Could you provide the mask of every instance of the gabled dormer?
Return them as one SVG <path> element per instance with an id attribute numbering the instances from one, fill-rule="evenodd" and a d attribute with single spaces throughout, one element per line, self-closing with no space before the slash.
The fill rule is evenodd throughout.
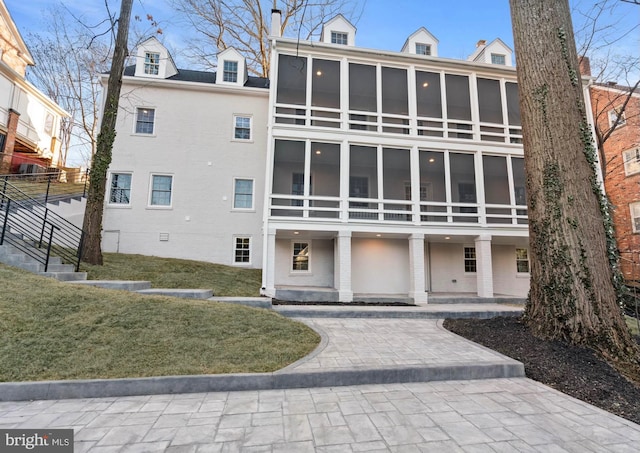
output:
<path id="1" fill-rule="evenodd" d="M 232 47 L 229 47 L 217 55 L 217 63 L 216 84 L 237 85 L 242 86 L 246 83 L 248 76 L 245 57 Z"/>
<path id="2" fill-rule="evenodd" d="M 179 73 L 168 50 L 156 37 L 150 37 L 139 45 L 137 50 L 135 64 L 135 77 L 143 77 L 165 79 L 175 75 Z"/>
<path id="3" fill-rule="evenodd" d="M 469 61 L 508 66 L 513 66 L 512 56 L 513 52 L 511 48 L 504 43 L 501 39 L 498 38 L 487 45 L 485 40 L 480 40 L 476 45 L 476 49 L 473 54 L 468 57 Z"/>
<path id="4" fill-rule="evenodd" d="M 355 46 L 355 36 L 356 30 L 355 26 L 348 21 L 342 14 L 339 14 L 331 19 L 323 25 L 321 34 L 320 41 L 326 43 L 351 46 Z"/>
<path id="5" fill-rule="evenodd" d="M 425 27 L 421 27 L 407 38 L 401 52 L 420 55 L 433 56 L 438 56 L 438 39 L 428 31 Z"/>

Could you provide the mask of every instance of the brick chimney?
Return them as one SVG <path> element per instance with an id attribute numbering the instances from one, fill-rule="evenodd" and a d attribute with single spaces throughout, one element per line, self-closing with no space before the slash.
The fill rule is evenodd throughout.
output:
<path id="1" fill-rule="evenodd" d="M 590 62 L 589 58 L 585 56 L 581 56 L 580 58 L 579 56 L 579 70 L 581 75 L 591 76 L 591 73 Z"/>
<path id="2" fill-rule="evenodd" d="M 482 47 L 484 47 L 486 44 L 486 40 L 479 40 L 476 45 L 477 48 Z"/>

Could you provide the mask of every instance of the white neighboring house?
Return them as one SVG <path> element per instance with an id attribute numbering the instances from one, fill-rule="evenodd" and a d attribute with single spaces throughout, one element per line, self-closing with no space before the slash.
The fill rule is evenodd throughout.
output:
<path id="1" fill-rule="evenodd" d="M 44 171 L 47 167 L 64 167 L 66 158 L 61 153 L 59 135 L 62 118 L 70 116 L 67 112 L 25 79 L 26 67 L 36 65 L 30 53 L 6 7 L 4 1 L 0 0 L 0 165 L 0 173 Z"/>
<path id="2" fill-rule="evenodd" d="M 166 48 L 155 38 L 149 38 L 138 47 L 134 65 L 125 68 L 112 161 L 109 167 L 103 224 L 103 251 L 120 252 L 190 259 L 256 268 L 262 266 L 262 220 L 267 134 L 268 81 L 262 78 L 248 77 L 244 60 L 235 50 L 229 49 L 219 55 L 219 71 L 215 73 L 177 69 Z"/>

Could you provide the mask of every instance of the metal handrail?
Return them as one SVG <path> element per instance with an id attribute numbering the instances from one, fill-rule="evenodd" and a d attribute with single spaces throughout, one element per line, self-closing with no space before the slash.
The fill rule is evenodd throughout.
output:
<path id="1" fill-rule="evenodd" d="M 52 251 L 68 263 L 73 263 L 76 271 L 79 269 L 84 235 L 83 230 L 49 209 L 43 202 L 33 199 L 5 179 L 0 187 L 0 213 L 4 213 L 2 232 L 0 240 L 0 246 L 6 241 L 41 263 L 45 265 L 45 271 L 48 267 L 50 254 Z M 34 247 L 27 246 L 27 241 L 34 241 Z M 46 247 L 47 253 L 41 250 Z"/>

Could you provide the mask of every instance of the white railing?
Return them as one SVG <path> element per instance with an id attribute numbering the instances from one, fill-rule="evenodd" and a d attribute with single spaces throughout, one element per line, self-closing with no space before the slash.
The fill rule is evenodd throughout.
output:
<path id="1" fill-rule="evenodd" d="M 303 221 L 324 220 L 332 220 L 342 222 L 362 222 L 427 225 L 468 224 L 495 227 L 516 225 L 526 227 L 528 222 L 526 205 L 510 205 L 448 202 L 420 201 L 416 207 L 412 201 L 362 198 L 341 199 L 337 197 L 329 197 L 274 194 L 270 196 L 269 215 L 271 219 L 295 219 Z"/>

